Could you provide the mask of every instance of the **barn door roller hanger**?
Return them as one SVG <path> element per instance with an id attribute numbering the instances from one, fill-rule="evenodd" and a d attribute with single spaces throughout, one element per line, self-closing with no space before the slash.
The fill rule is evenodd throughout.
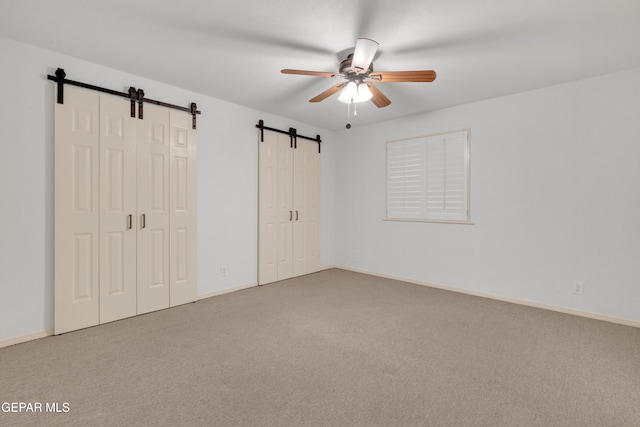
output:
<path id="1" fill-rule="evenodd" d="M 130 87 L 127 93 L 121 92 L 85 83 L 66 79 L 66 74 L 63 68 L 58 68 L 55 73 L 55 76 L 47 75 L 48 79 L 57 82 L 57 103 L 64 104 L 64 84 L 68 84 L 113 95 L 129 99 L 131 104 L 131 117 L 135 117 L 135 110 L 136 102 L 138 105 L 138 118 L 143 120 L 143 105 L 145 102 L 161 106 L 186 112 L 192 115 L 192 128 L 196 130 L 196 115 L 201 114 L 197 107 L 197 103 L 191 103 L 188 108 L 151 99 L 145 97 L 144 90 Z"/>

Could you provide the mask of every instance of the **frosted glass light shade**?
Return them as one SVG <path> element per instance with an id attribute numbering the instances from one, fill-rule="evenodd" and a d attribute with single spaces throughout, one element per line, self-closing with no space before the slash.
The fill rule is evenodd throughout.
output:
<path id="1" fill-rule="evenodd" d="M 344 90 L 345 94 L 348 98 L 357 98 L 358 94 L 358 88 L 355 82 L 351 81 L 347 85 Z"/>
<path id="2" fill-rule="evenodd" d="M 345 94 L 346 91 L 343 89 L 338 99 L 340 101 L 349 104 L 350 102 L 351 104 L 353 100 L 352 98 L 348 98 Z"/>
<path id="3" fill-rule="evenodd" d="M 358 87 L 355 82 L 351 81 L 345 86 L 340 96 L 339 100 L 346 103 L 357 102 L 355 101 L 358 96 Z"/>
<path id="4" fill-rule="evenodd" d="M 361 83 L 358 87 L 358 96 L 356 100 L 356 102 L 364 102 L 370 100 L 373 96 L 367 84 L 363 83 Z"/>
<path id="5" fill-rule="evenodd" d="M 369 100 L 372 98 L 372 94 L 368 86 L 364 83 L 356 84 L 353 80 L 345 86 L 338 99 L 342 102 L 347 103 L 351 103 L 364 102 Z"/>

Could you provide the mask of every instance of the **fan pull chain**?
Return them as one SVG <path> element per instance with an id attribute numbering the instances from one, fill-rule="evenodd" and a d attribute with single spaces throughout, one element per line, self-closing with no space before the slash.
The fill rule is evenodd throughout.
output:
<path id="1" fill-rule="evenodd" d="M 350 129 L 351 128 L 350 119 L 350 112 L 351 102 L 350 102 L 348 103 L 347 104 L 348 107 L 347 112 L 347 120 L 346 129 Z"/>

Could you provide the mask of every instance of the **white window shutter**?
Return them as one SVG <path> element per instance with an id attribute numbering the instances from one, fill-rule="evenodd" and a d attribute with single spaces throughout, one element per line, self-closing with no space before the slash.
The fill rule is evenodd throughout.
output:
<path id="1" fill-rule="evenodd" d="M 387 218 L 463 221 L 468 220 L 468 131 L 450 133 L 401 141 L 388 142 L 387 147 Z"/>
<path id="2" fill-rule="evenodd" d="M 425 142 L 427 153 L 426 196 L 426 211 L 427 217 L 435 214 L 437 219 L 444 212 L 446 205 L 446 150 L 445 141 L 443 136 L 438 136 L 427 138 Z"/>
<path id="3" fill-rule="evenodd" d="M 428 175 L 427 180 L 427 208 L 426 217 L 430 219 L 455 220 L 467 220 L 467 175 L 466 171 L 467 147 L 467 140 L 466 131 L 448 134 L 427 138 Z"/>
<path id="4" fill-rule="evenodd" d="M 420 218 L 423 210 L 422 204 L 424 187 L 424 147 L 419 142 L 407 142 L 388 146 L 387 197 L 387 216 L 397 218 Z"/>

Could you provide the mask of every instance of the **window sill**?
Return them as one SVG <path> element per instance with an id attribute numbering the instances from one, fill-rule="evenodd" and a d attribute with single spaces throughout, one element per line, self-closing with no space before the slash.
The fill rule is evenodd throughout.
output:
<path id="1" fill-rule="evenodd" d="M 390 218 L 386 217 L 382 219 L 384 221 L 407 222 L 433 223 L 451 224 L 474 225 L 476 223 L 468 220 L 447 220 L 427 219 L 423 219 L 401 218 Z"/>

